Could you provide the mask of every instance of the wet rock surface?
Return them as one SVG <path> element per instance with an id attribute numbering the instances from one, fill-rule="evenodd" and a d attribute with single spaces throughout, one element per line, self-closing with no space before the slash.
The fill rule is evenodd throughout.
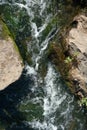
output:
<path id="1" fill-rule="evenodd" d="M 9 35 L 10 35 L 9 31 L 6 26 L 2 21 L 0 18 L 0 90 L 4 89 L 7 86 L 18 79 L 20 77 L 23 67 L 22 60 L 19 53 L 17 48 L 16 45 L 13 40 Z"/>

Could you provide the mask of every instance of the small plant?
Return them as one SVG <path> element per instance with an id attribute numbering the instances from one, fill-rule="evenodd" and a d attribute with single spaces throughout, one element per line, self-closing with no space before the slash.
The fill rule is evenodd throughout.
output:
<path id="1" fill-rule="evenodd" d="M 67 64 L 72 62 L 73 59 L 68 56 L 64 61 L 66 62 L 64 63 L 68 63 Z"/>
<path id="2" fill-rule="evenodd" d="M 84 106 L 87 107 L 87 97 L 85 97 L 80 100 L 82 101 L 79 101 L 80 106 Z"/>
<path id="3" fill-rule="evenodd" d="M 79 54 L 79 52 L 77 51 L 75 52 L 74 53 L 74 57 L 77 57 Z"/>

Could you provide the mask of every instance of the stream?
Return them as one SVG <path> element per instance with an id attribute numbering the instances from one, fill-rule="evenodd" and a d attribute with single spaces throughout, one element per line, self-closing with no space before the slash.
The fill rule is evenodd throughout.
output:
<path id="1" fill-rule="evenodd" d="M 32 64 L 25 63 L 25 67 L 21 76 L 20 79 L 10 85 L 4 90 L 0 93 L 0 104 L 2 104 L 1 108 L 0 109 L 0 130 L 87 130 L 87 126 L 86 115 L 85 115 L 83 110 L 80 109 L 75 98 L 74 97 L 70 92 L 61 77 L 60 73 L 58 73 L 55 69 L 54 65 L 46 58 L 46 54 L 49 44 L 51 44 L 51 40 L 53 40 L 58 33 L 59 29 L 60 31 L 60 26 L 56 26 L 55 22 L 52 23 L 53 19 L 55 19 L 56 15 L 51 11 L 52 1 L 50 0 L 0 0 L 0 5 L 7 5 L 12 8 L 17 8 L 16 12 L 15 10 L 16 17 L 14 17 L 15 24 L 18 22 L 22 22 L 17 19 L 19 17 L 17 14 L 19 10 L 20 13 L 23 9 L 29 18 L 29 27 L 27 25 L 27 29 L 21 39 L 20 33 L 21 34 L 23 32 L 25 27 L 27 23 L 26 22 L 20 26 L 19 27 L 19 32 L 17 38 L 19 36 L 21 40 L 26 35 L 28 36 L 27 32 L 29 28 L 30 34 L 29 39 L 26 43 L 27 48 L 27 52 L 31 55 Z M 45 73 L 43 77 L 43 75 L 44 67 L 46 72 Z"/>

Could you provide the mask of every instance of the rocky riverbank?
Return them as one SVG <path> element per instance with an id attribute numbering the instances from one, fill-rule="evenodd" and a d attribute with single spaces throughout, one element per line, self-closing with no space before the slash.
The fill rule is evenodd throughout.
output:
<path id="1" fill-rule="evenodd" d="M 4 89 L 6 87 L 10 84 L 15 81 L 20 77 L 23 67 L 22 59 L 20 55 L 17 47 L 15 43 L 11 37 L 11 35 L 9 31 L 4 22 L 0 19 L 0 90 Z"/>
<path id="2" fill-rule="evenodd" d="M 55 1 L 51 7 L 54 12 L 54 14 L 57 14 L 55 18 L 54 18 L 51 23 L 56 23 L 57 28 L 60 28 L 58 34 L 51 42 L 53 43 L 49 45 L 49 48 L 45 58 L 48 57 L 55 65 L 57 70 L 59 71 L 71 90 L 77 97 L 81 99 L 87 95 L 87 68 L 87 51 L 86 53 L 87 47 L 87 33 L 86 35 L 87 29 L 87 19 L 86 12 L 87 1 L 85 0 L 66 0 L 66 1 L 59 4 L 56 0 Z M 9 5 L 3 5 L 2 8 L 2 12 L 1 14 L 6 23 L 15 39 L 19 48 L 24 61 L 26 61 L 30 64 L 32 64 L 32 59 L 31 61 L 32 54 L 33 53 L 28 51 L 27 47 L 28 43 L 32 40 L 30 29 L 31 30 L 29 19 L 28 15 L 25 12 L 23 7 L 19 12 L 19 7 L 17 11 L 15 6 L 15 8 L 9 7 Z M 12 70 L 18 70 L 15 73 L 13 80 L 19 74 L 20 75 L 22 68 L 20 67 L 21 65 L 18 57 L 13 52 L 13 51 L 10 52 L 12 57 L 11 58 L 10 62 L 12 62 L 6 70 L 5 69 L 7 65 L 9 60 L 7 60 L 8 54 L 8 49 L 7 51 L 2 65 L 4 71 L 11 69 L 12 66 Z M 1 40 L 4 42 L 3 47 L 1 44 L 1 48 L 5 48 L 7 49 L 7 43 L 12 42 L 12 41 L 9 37 L 6 41 Z M 45 36 L 48 31 L 50 27 L 51 26 L 49 26 L 44 34 Z M 8 79 L 9 79 L 13 78 L 11 76 L 10 78 L 8 74 Z M 85 9 L 85 13 L 82 13 L 82 9 L 84 11 Z M 4 49 L 0 51 L 4 53 Z M 15 64 L 13 67 L 14 61 L 12 60 L 15 60 Z M 4 54 L 1 53 L 2 58 Z M 3 78 L 1 80 L 4 84 L 4 80 L 2 80 Z M 15 20 L 17 16 L 18 20 Z M 0 74 L 3 74 L 2 70 Z M 46 71 L 42 72 L 44 71 L 40 72 L 43 73 Z M 12 83 L 14 81 L 12 80 L 11 80 Z M 55 8 L 55 9 L 52 8 L 56 7 Z M 5 11 L 8 10 L 8 12 Z M 35 51 L 37 51 L 36 48 Z M 3 63 L 7 62 L 6 63 L 6 64 Z M 7 61 L 4 60 L 6 59 Z M 11 72 L 14 73 L 13 71 Z"/>
<path id="3" fill-rule="evenodd" d="M 87 18 L 85 14 L 81 14 L 79 15 L 74 18 L 72 23 L 73 25 L 67 37 L 68 50 L 71 57 L 75 57 L 76 58 L 76 62 L 73 62 L 71 70 L 69 72 L 72 77 L 73 83 L 73 88 L 75 85 L 76 94 L 82 98 L 82 97 L 87 96 Z"/>
<path id="4" fill-rule="evenodd" d="M 56 40 L 55 39 L 55 43 L 53 40 L 53 44 L 49 47 L 48 57 L 55 65 L 56 69 L 60 72 L 66 83 L 69 87 L 71 91 L 76 97 L 82 101 L 85 98 L 84 103 L 86 103 L 87 95 L 87 17 L 85 13 L 79 13 L 81 14 L 77 14 L 70 23 L 70 24 L 61 31 L 57 37 L 60 37 L 59 40 L 60 41 Z"/>

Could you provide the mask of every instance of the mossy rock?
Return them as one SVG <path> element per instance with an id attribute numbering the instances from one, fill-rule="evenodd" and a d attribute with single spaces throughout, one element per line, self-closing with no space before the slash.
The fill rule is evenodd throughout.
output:
<path id="1" fill-rule="evenodd" d="M 30 103 L 25 104 L 21 104 L 19 107 L 19 110 L 25 115 L 27 116 L 25 117 L 27 121 L 33 121 L 35 119 L 39 120 L 43 120 L 43 110 L 41 106 L 39 105 L 41 104 L 34 104 L 30 102 Z"/>
<path id="2" fill-rule="evenodd" d="M 7 27 L 9 28 L 11 36 L 14 40 L 15 41 L 19 51 L 20 51 L 20 53 L 23 59 L 24 64 L 26 60 L 30 65 L 32 62 L 30 56 L 30 55 L 27 50 L 27 46 L 26 42 L 28 42 L 31 35 L 30 30 L 31 30 L 29 21 L 29 17 L 25 9 L 24 8 L 20 10 L 19 11 L 19 7 L 14 5 L 13 6 L 6 4 L 2 5 L 0 5 L 1 9 L 2 8 L 1 12 L 1 16 L 6 24 Z"/>
<path id="3" fill-rule="evenodd" d="M 23 60 L 21 56 L 18 48 L 12 36 L 12 35 L 9 30 L 7 26 L 4 21 L 3 21 L 1 17 L 0 18 L 0 23 L 1 29 L 0 34 L 0 38 L 8 41 L 9 38 L 11 38 L 13 42 L 12 42 L 14 46 L 14 48 L 20 57 L 21 60 Z"/>
<path id="4" fill-rule="evenodd" d="M 3 21 L 1 17 L 0 18 L 0 27 L 1 25 L 0 30 L 1 28 L 0 33 L 0 37 L 3 39 L 7 39 L 10 35 L 11 37 L 11 35 L 6 25 Z"/>

